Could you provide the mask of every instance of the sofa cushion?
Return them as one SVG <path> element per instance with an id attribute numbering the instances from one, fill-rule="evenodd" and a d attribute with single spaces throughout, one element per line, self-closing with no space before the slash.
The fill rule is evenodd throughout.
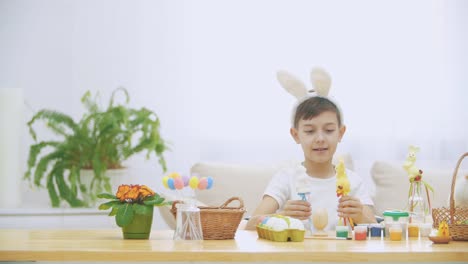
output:
<path id="1" fill-rule="evenodd" d="M 407 210 L 408 194 L 410 185 L 406 171 L 403 168 L 401 163 L 382 161 L 375 161 L 371 169 L 371 177 L 375 185 L 375 192 L 373 197 L 375 213 L 380 216 L 386 210 L 396 209 L 397 210 Z M 431 169 L 426 169 L 422 168 L 423 172 L 423 180 L 432 186 L 435 192 L 431 195 L 431 201 L 432 207 L 443 207 L 448 206 L 448 201 L 452 179 L 453 170 Z"/>

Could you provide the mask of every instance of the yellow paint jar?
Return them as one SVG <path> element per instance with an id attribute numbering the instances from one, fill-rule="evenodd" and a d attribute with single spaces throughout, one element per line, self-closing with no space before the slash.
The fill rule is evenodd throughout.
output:
<path id="1" fill-rule="evenodd" d="M 418 224 L 410 223 L 412 224 L 408 224 L 408 237 L 419 237 L 419 226 Z"/>
<path id="2" fill-rule="evenodd" d="M 390 240 L 393 241 L 401 241 L 402 239 L 402 229 L 400 225 L 393 225 L 389 228 L 389 232 Z"/>

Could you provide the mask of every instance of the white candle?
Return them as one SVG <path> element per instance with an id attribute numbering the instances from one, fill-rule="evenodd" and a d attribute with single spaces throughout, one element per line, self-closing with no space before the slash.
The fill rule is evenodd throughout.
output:
<path id="1" fill-rule="evenodd" d="M 21 89 L 10 89 L 0 88 L 0 208 L 11 208 L 18 207 L 21 201 L 20 183 L 22 178 L 21 163 L 21 138 L 26 125 L 23 119 L 24 106 L 23 93 Z"/>

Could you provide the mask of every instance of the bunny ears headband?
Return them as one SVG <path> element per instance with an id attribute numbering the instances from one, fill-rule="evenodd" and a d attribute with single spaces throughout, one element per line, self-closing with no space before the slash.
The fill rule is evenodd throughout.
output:
<path id="1" fill-rule="evenodd" d="M 330 89 L 331 83 L 331 78 L 329 74 L 325 70 L 321 68 L 313 68 L 310 74 L 310 78 L 312 85 L 313 90 L 308 90 L 303 82 L 298 79 L 291 74 L 285 71 L 277 71 L 277 78 L 282 87 L 289 93 L 295 97 L 299 100 L 302 100 L 310 95 L 315 92 L 317 96 L 327 97 Z"/>
<path id="2" fill-rule="evenodd" d="M 310 90 L 307 89 L 305 84 L 301 81 L 291 74 L 287 72 L 282 70 L 277 72 L 277 78 L 279 82 L 284 89 L 298 100 L 298 104 L 310 97 L 315 95 L 316 96 L 325 97 L 333 103 L 336 107 L 340 113 L 341 119 L 343 119 L 341 110 L 338 105 L 335 101 L 328 97 L 331 85 L 331 78 L 329 74 L 324 69 L 320 68 L 312 68 L 310 75 L 310 80 L 312 85 L 312 89 Z M 293 118 L 294 120 L 295 110 L 293 112 Z"/>

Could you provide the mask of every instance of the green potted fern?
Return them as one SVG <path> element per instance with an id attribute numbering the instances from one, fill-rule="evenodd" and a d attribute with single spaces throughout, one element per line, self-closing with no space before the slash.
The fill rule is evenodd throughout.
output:
<path id="1" fill-rule="evenodd" d="M 118 88 L 113 91 L 108 105 L 106 109 L 101 109 L 98 100 L 98 94 L 93 98 L 88 90 L 80 100 L 87 110 L 80 120 L 76 121 L 69 115 L 55 110 L 44 109 L 37 112 L 27 124 L 31 135 L 36 142 L 30 146 L 27 169 L 23 178 L 36 186 L 47 188 L 51 203 L 53 207 L 59 207 L 63 201 L 73 207 L 88 207 L 96 202 L 98 193 L 111 192 L 110 177 L 105 173 L 111 169 L 123 168 L 122 162 L 136 154 L 145 151 L 147 160 L 154 153 L 164 173 L 166 169 L 166 163 L 163 154 L 168 148 L 167 144 L 160 134 L 160 120 L 154 112 L 146 108 L 136 109 L 128 107 L 129 95 L 127 90 L 123 88 Z M 39 140 L 34 126 L 36 122 L 43 122 L 58 138 L 54 140 Z M 125 103 L 120 105 L 113 101 L 118 91 L 125 95 Z M 92 180 L 82 180 L 82 170 L 93 170 Z"/>

